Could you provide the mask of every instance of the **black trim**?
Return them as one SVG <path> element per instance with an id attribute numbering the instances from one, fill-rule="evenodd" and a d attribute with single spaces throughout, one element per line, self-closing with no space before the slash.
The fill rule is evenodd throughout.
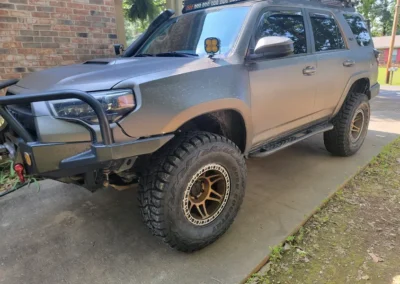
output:
<path id="1" fill-rule="evenodd" d="M 91 170 L 107 168 L 116 161 L 127 158 L 152 153 L 158 149 L 175 136 L 171 133 L 143 139 L 133 139 L 129 142 L 117 143 L 113 141 L 111 129 L 105 113 L 100 102 L 88 93 L 76 90 L 64 90 L 32 94 L 0 97 L 0 112 L 18 137 L 10 141 L 18 151 L 21 162 L 28 154 L 32 163 L 28 164 L 24 163 L 26 174 L 39 175 L 58 178 L 78 174 L 82 174 Z M 72 98 L 82 100 L 93 108 L 99 121 L 102 139 L 101 143 L 97 142 L 94 134 L 91 142 L 69 143 L 41 143 L 35 140 L 24 127 L 10 112 L 7 106 L 43 101 L 57 100 L 62 99 L 70 99 Z M 4 82 L 0 82 L 0 89 L 8 87 L 17 83 L 17 79 Z M 52 153 L 52 155 L 45 155 L 48 153 Z"/>
<path id="2" fill-rule="evenodd" d="M 11 128 L 26 142 L 33 142 L 33 139 L 29 133 L 9 111 L 6 107 L 8 105 L 14 105 L 23 104 L 42 101 L 46 101 L 75 98 L 83 101 L 92 107 L 98 119 L 102 138 L 102 143 L 105 145 L 111 145 L 113 142 L 112 132 L 108 120 L 100 102 L 91 95 L 85 92 L 77 90 L 61 90 L 59 91 L 53 91 L 41 93 L 2 97 L 0 99 L 0 115 L 2 115 L 8 123 Z M 0 90 L 15 84 L 19 81 L 17 80 L 11 80 L 0 83 Z"/>

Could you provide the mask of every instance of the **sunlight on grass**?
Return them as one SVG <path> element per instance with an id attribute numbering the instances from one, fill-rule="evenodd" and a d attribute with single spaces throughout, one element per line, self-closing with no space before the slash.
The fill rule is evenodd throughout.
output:
<path id="1" fill-rule="evenodd" d="M 386 75 L 386 68 L 384 67 L 380 67 L 379 69 L 378 82 L 382 85 L 386 85 L 385 79 Z M 392 85 L 400 85 L 400 69 L 394 73 L 394 75 Z"/>

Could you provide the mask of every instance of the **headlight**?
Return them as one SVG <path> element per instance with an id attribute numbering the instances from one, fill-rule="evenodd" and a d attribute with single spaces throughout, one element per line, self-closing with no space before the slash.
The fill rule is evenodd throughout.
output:
<path id="1" fill-rule="evenodd" d="M 118 121 L 130 112 L 134 110 L 135 106 L 135 99 L 132 90 L 114 90 L 110 91 L 98 92 L 89 93 L 93 96 L 101 103 L 110 123 Z M 56 116 L 60 118 L 80 120 L 90 124 L 97 124 L 98 120 L 94 110 L 89 105 L 82 101 L 74 99 L 63 100 L 51 101 L 50 103 Z"/>

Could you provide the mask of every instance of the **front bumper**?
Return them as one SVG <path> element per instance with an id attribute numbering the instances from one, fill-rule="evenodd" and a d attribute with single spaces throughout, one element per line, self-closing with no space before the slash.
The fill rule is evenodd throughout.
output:
<path id="1" fill-rule="evenodd" d="M 6 143 L 8 147 L 14 147 L 14 162 L 23 164 L 27 174 L 46 176 L 57 178 L 69 176 L 84 173 L 95 169 L 112 168 L 114 164 L 124 159 L 154 152 L 171 139 L 175 135 L 171 134 L 119 143 L 115 143 L 112 134 L 110 126 L 100 103 L 86 92 L 70 90 L 37 94 L 21 95 L 9 97 L 0 97 L 0 114 L 7 122 L 12 131 L 16 135 L 6 134 Z M 39 143 L 12 114 L 6 106 L 13 105 L 23 104 L 41 101 L 46 101 L 73 98 L 79 99 L 89 104 L 95 112 L 98 118 L 101 135 L 101 142 L 97 142 L 96 135 L 92 134 L 92 142 L 65 143 Z M 0 90 L 17 83 L 16 79 L 0 83 Z"/>

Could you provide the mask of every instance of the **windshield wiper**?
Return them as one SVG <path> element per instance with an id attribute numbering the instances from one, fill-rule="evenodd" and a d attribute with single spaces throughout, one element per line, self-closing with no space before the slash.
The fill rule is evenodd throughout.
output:
<path id="1" fill-rule="evenodd" d="M 148 54 L 144 53 L 143 54 L 139 54 L 134 56 L 135 57 L 153 57 L 156 55 L 152 54 Z"/>
<path id="2" fill-rule="evenodd" d="M 169 57 L 167 56 L 174 57 L 193 57 L 193 56 L 197 57 L 200 55 L 193 53 L 181 52 L 177 52 L 173 51 L 175 52 L 171 52 L 159 53 L 154 56 L 161 57 Z"/>

